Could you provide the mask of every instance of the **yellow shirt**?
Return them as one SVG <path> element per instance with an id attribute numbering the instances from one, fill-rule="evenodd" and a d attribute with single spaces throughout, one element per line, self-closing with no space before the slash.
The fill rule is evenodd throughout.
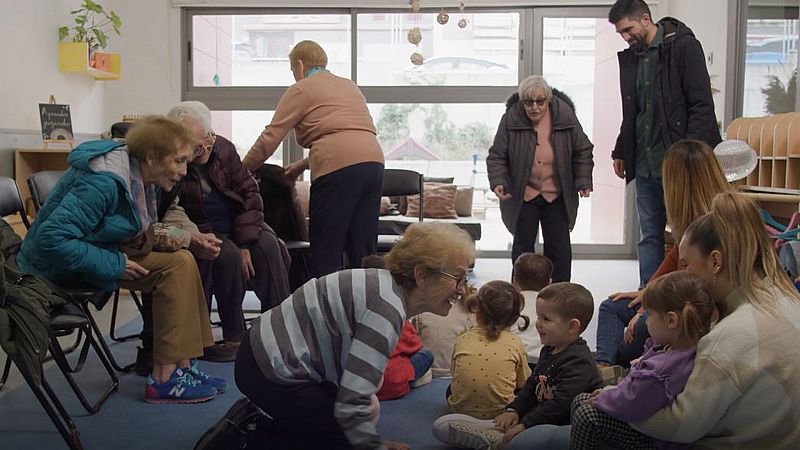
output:
<path id="1" fill-rule="evenodd" d="M 527 354 L 519 337 L 504 330 L 496 340 L 490 341 L 486 338 L 484 330 L 479 327 L 474 327 L 459 336 L 454 347 L 453 356 L 451 394 L 447 399 L 451 412 L 467 414 L 480 419 L 492 419 L 503 412 L 506 406 L 514 397 L 514 390 L 523 386 L 531 372 L 527 362 Z"/>

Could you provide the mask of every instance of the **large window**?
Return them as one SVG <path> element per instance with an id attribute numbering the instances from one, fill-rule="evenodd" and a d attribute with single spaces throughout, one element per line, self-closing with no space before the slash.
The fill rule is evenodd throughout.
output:
<path id="1" fill-rule="evenodd" d="M 602 63 L 616 47 L 597 42 L 597 32 L 607 32 L 610 25 L 590 15 L 585 18 L 549 17 L 537 24 L 531 9 L 472 8 L 465 14 L 449 10 L 449 22 L 440 24 L 438 9 L 423 10 L 416 14 L 400 10 L 362 9 L 185 9 L 186 60 L 183 98 L 203 101 L 214 111 L 213 126 L 220 134 L 228 136 L 243 156 L 269 120 L 285 88 L 294 82 L 289 67 L 288 52 L 299 40 L 312 39 L 320 43 L 328 53 L 331 72 L 354 80 L 366 96 L 389 167 L 410 168 L 432 177 L 452 177 L 457 185 L 473 188 L 473 217 L 482 222 L 482 238 L 476 245 L 485 254 L 508 254 L 512 238 L 501 222 L 498 200 L 489 189 L 485 160 L 508 97 L 515 92 L 518 84 L 537 64 L 548 80 L 575 100 L 578 115 L 588 135 L 596 141 L 595 195 L 581 204 L 579 220 L 573 232 L 574 254 L 581 255 L 582 244 L 603 245 L 605 254 L 630 254 L 632 248 L 624 233 L 623 183 L 605 179 L 610 167 L 606 135 L 615 134 L 619 126 L 605 101 L 619 96 L 616 79 L 611 87 L 611 65 Z M 289 136 L 270 161 L 279 164 L 301 158 L 305 152 Z M 537 44 L 533 35 L 544 31 L 544 55 L 529 51 Z M 417 45 L 407 40 L 411 29 L 419 29 L 422 38 Z M 424 57 L 422 64 L 414 64 L 410 56 L 416 52 Z M 599 105 L 593 99 L 598 93 L 606 93 Z M 600 199 L 606 207 L 591 208 Z M 617 47 L 625 43 L 614 35 Z"/>
<path id="2" fill-rule="evenodd" d="M 798 61 L 798 29 L 799 25 L 797 1 L 785 1 L 786 6 L 758 7 L 749 7 L 747 13 L 743 108 L 743 116 L 748 117 L 768 115 L 796 111 L 796 69 Z"/>

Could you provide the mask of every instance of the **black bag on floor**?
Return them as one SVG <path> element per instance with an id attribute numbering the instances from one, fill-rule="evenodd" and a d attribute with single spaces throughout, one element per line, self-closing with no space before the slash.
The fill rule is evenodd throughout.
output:
<path id="1" fill-rule="evenodd" d="M 194 446 L 194 450 L 262 449 L 268 437 L 268 432 L 272 424 L 272 418 L 263 412 L 246 397 L 242 397 L 234 403 L 222 418 L 213 425 L 202 435 Z"/>

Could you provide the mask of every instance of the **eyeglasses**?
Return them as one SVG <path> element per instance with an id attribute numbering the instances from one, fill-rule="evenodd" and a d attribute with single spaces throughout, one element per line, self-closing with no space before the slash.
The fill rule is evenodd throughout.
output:
<path id="1" fill-rule="evenodd" d="M 532 99 L 526 98 L 521 100 L 524 106 L 528 107 L 532 107 L 535 104 L 540 107 L 543 107 L 547 102 L 547 98 L 542 98 Z"/>
<path id="2" fill-rule="evenodd" d="M 212 129 L 205 136 L 202 144 L 197 144 L 194 149 L 194 157 L 197 157 L 204 153 L 207 150 L 213 147 L 216 141 L 216 136 Z"/>
<path id="3" fill-rule="evenodd" d="M 440 270 L 436 271 L 440 274 L 452 279 L 456 281 L 456 288 L 459 289 L 465 287 L 469 280 L 469 277 L 467 276 L 460 277 Z"/>

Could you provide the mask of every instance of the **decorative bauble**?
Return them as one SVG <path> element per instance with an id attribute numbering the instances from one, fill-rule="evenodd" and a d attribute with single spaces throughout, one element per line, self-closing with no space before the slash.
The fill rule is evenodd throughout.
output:
<path id="1" fill-rule="evenodd" d="M 449 16 L 446 12 L 442 11 L 437 16 L 437 20 L 439 24 L 443 25 L 447 24 L 449 20 Z"/>
<path id="2" fill-rule="evenodd" d="M 424 58 L 420 53 L 414 52 L 410 57 L 410 61 L 415 65 L 422 65 L 424 62 Z"/>
<path id="3" fill-rule="evenodd" d="M 458 27 L 463 29 L 467 27 L 468 23 L 467 19 L 463 18 L 461 19 L 460 19 L 458 23 Z"/>
<path id="4" fill-rule="evenodd" d="M 420 44 L 418 43 L 422 40 L 422 36 L 421 31 L 419 27 L 414 27 L 409 30 L 407 37 L 407 40 L 411 43 L 415 45 Z"/>

